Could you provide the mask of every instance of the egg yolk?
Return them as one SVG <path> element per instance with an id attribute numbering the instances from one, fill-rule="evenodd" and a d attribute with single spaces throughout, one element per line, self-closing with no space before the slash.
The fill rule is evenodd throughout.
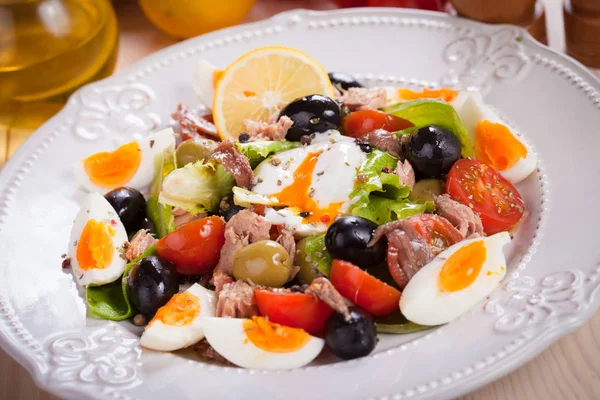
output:
<path id="1" fill-rule="evenodd" d="M 150 324 L 157 320 L 167 325 L 176 326 L 184 326 L 189 324 L 200 314 L 201 306 L 199 297 L 188 292 L 183 292 L 174 295 L 165 305 L 158 310 L 154 317 L 150 322 Z"/>
<path id="2" fill-rule="evenodd" d="M 257 347 L 268 352 L 279 353 L 287 353 L 296 351 L 304 347 L 310 340 L 311 336 L 302 329 L 288 327 L 269 322 L 265 317 L 253 317 L 252 319 L 248 319 L 243 322 L 243 327 L 248 340 L 252 342 Z"/>
<path id="3" fill-rule="evenodd" d="M 440 284 L 445 291 L 452 292 L 461 290 L 472 284 L 480 273 L 482 266 L 486 259 L 486 248 L 483 241 L 479 240 L 460 248 L 447 259 L 440 272 Z"/>
<path id="4" fill-rule="evenodd" d="M 527 153 L 527 149 L 511 132 L 507 127 L 501 124 L 489 122 L 488 120 L 479 122 L 476 128 L 474 144 L 475 157 L 479 160 L 499 171 L 504 171 L 515 165 L 520 158 L 526 157 Z"/>
<path id="5" fill-rule="evenodd" d="M 283 189 L 282 191 L 273 195 L 283 205 L 300 209 L 301 211 L 309 213 L 303 220 L 308 223 L 315 222 L 321 222 L 330 225 L 340 213 L 340 209 L 344 202 L 335 203 L 331 203 L 326 207 L 320 208 L 317 202 L 312 199 L 313 194 L 310 187 L 312 183 L 312 178 L 315 167 L 321 153 L 314 152 L 307 155 L 307 156 L 294 172 L 292 184 Z"/>
<path id="6" fill-rule="evenodd" d="M 112 261 L 114 252 L 112 237 L 116 233 L 113 227 L 105 223 L 90 219 L 84 227 L 77 245 L 76 257 L 81 269 L 85 270 L 96 269 L 106 269 Z"/>
<path id="7" fill-rule="evenodd" d="M 450 102 L 455 99 L 458 94 L 457 91 L 445 88 L 437 90 L 432 90 L 425 88 L 422 92 L 418 92 L 408 89 L 398 89 L 397 94 L 404 100 L 414 100 L 424 98 L 435 98 Z"/>
<path id="8" fill-rule="evenodd" d="M 120 147 L 112 152 L 102 152 L 94 154 L 83 160 L 84 170 L 92 183 L 101 187 L 109 188 L 123 185 L 130 181 L 137 171 L 141 161 L 141 151 L 137 142 L 131 142 Z"/>

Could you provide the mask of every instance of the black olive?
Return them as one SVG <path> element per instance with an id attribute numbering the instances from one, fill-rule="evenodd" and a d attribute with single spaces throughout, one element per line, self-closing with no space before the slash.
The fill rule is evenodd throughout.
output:
<path id="1" fill-rule="evenodd" d="M 448 130 L 434 125 L 419 128 L 415 133 L 414 132 L 411 136 L 405 151 L 405 155 L 415 170 L 422 175 L 433 178 L 438 178 L 448 172 L 452 166 L 461 157 L 461 147 L 460 142 L 454 133 Z"/>
<path id="2" fill-rule="evenodd" d="M 325 238 L 325 244 L 326 248 L 334 258 L 345 260 L 350 262 L 361 268 L 365 268 L 379 264 L 385 260 L 387 249 L 387 241 L 383 238 L 381 239 L 371 247 L 366 247 L 372 238 L 377 225 L 369 220 L 360 217 L 352 216 L 338 218 L 328 229 Z"/>
<path id="3" fill-rule="evenodd" d="M 353 87 L 357 87 L 359 88 L 364 86 L 349 75 L 344 73 L 338 72 L 330 72 L 328 75 L 331 82 L 334 86 L 338 86 L 345 90 Z"/>
<path id="4" fill-rule="evenodd" d="M 372 152 L 372 147 L 369 143 L 363 142 L 357 142 L 358 145 L 363 152 L 368 154 Z"/>
<path id="5" fill-rule="evenodd" d="M 325 96 L 315 94 L 299 98 L 286 105 L 280 112 L 280 116 L 288 116 L 293 122 L 293 124 L 286 134 L 287 141 L 300 141 L 303 136 L 324 132 L 333 129 L 339 129 L 341 118 L 341 112 L 339 104 L 330 98 Z"/>
<path id="6" fill-rule="evenodd" d="M 130 271 L 127 280 L 128 295 L 131 302 L 140 313 L 144 315 L 147 319 L 151 319 L 159 308 L 167 303 L 174 294 L 178 293 L 179 289 L 179 276 L 173 264 L 166 260 L 155 256 L 151 256 L 141 259 Z"/>
<path id="7" fill-rule="evenodd" d="M 239 135 L 238 140 L 241 143 L 247 143 L 249 141 L 250 137 L 249 133 L 243 132 Z"/>
<path id="8" fill-rule="evenodd" d="M 353 309 L 350 313 L 350 320 L 346 321 L 343 315 L 336 312 L 332 314 L 326 322 L 325 331 L 325 340 L 332 353 L 338 357 L 347 360 L 365 356 L 372 352 L 376 344 L 376 328 L 372 320 L 362 311 Z"/>
<path id="9" fill-rule="evenodd" d="M 219 215 L 223 217 L 227 222 L 235 215 L 239 212 L 245 208 L 235 205 L 233 198 L 233 194 L 229 194 L 229 195 L 223 198 L 220 203 L 219 208 Z"/>
<path id="10" fill-rule="evenodd" d="M 141 222 L 139 226 L 139 229 L 143 229 L 154 236 L 156 236 L 156 228 L 154 223 L 146 217 L 144 217 Z"/>
<path id="11" fill-rule="evenodd" d="M 126 187 L 120 187 L 109 192 L 104 196 L 117 213 L 125 228 L 128 233 L 131 233 L 140 229 L 140 225 L 142 222 L 146 215 L 146 202 L 142 194 L 138 191 L 134 189 Z"/>

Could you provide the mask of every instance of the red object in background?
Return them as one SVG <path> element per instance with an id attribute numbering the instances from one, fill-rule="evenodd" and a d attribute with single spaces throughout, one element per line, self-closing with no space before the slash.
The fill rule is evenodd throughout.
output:
<path id="1" fill-rule="evenodd" d="M 341 7 L 392 7 L 413 8 L 437 11 L 443 11 L 444 7 L 448 0 L 334 0 Z"/>

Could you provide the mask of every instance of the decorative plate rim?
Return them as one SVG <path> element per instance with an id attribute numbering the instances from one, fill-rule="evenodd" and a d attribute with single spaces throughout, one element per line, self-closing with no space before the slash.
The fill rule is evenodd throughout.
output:
<path id="1" fill-rule="evenodd" d="M 334 17 L 340 14 L 367 15 L 370 11 L 387 12 L 403 17 L 413 17 L 425 20 L 431 16 L 432 20 L 460 21 L 460 25 L 476 27 L 485 27 L 489 25 L 453 17 L 442 13 L 392 8 L 380 8 L 366 9 L 359 9 L 326 11 L 296 10 L 285 11 L 265 20 L 224 29 L 184 41 L 160 50 L 123 69 L 110 77 L 85 86 L 79 89 L 72 95 L 63 109 L 32 134 L 5 165 L 0 176 L 0 184 L 5 184 L 10 177 L 17 180 L 23 165 L 28 163 L 27 157 L 37 152 L 42 152 L 64 126 L 60 124 L 71 107 L 88 87 L 101 86 L 111 81 L 137 82 L 136 73 L 141 78 L 144 70 L 153 66 L 157 68 L 168 64 L 167 55 L 175 53 L 179 49 L 189 48 L 191 43 L 203 43 L 241 29 L 250 30 L 260 26 L 280 22 L 293 22 L 294 18 L 305 17 L 311 18 Z M 544 350 L 552 343 L 576 329 L 588 320 L 600 307 L 600 299 L 591 297 L 589 306 L 566 318 L 563 324 L 551 326 L 537 336 L 535 342 L 524 333 L 515 338 L 514 342 L 524 346 L 519 353 L 512 351 L 498 358 L 502 361 L 494 362 L 494 368 L 484 368 L 467 373 L 443 386 L 445 396 L 456 395 L 478 388 L 504 375 L 520 366 Z M 29 372 L 38 386 L 58 396 L 74 398 L 84 393 L 73 389 L 68 391 L 47 381 L 46 376 L 40 369 L 35 359 L 17 343 L 15 335 L 9 334 L 8 330 L 13 330 L 18 333 L 18 326 L 8 327 L 10 319 L 6 319 L 4 314 L 0 314 L 0 321 L 4 327 L 0 331 L 0 346 Z M 575 70 L 575 76 L 584 83 L 590 82 L 596 89 L 593 101 L 597 106 L 600 102 L 596 95 L 600 82 L 591 72 L 578 62 L 539 43 L 524 29 L 509 25 L 498 25 L 494 27 L 499 30 L 503 27 L 519 30 L 525 44 L 538 51 L 533 61 L 554 69 L 559 68 Z M 439 395 L 440 386 L 436 385 L 422 389 L 418 388 L 381 397 L 399 399 L 416 396 L 426 397 Z M 101 392 L 87 392 L 86 395 L 98 399 L 108 396 L 129 400 L 130 396 L 108 389 Z M 0 204 L 5 203 L 12 187 L 8 186 L 0 195 Z M 10 299 L 5 299 L 0 290 L 0 308 L 10 307 Z M 542 56 L 544 52 L 560 59 L 568 67 Z M 36 341 L 30 346 L 35 349 Z M 44 137 L 48 132 L 52 132 L 48 137 Z M 581 88 L 588 95 L 587 89 Z M 0 212 L 0 220 L 4 216 Z M 592 296 L 596 291 L 597 287 L 592 292 Z"/>

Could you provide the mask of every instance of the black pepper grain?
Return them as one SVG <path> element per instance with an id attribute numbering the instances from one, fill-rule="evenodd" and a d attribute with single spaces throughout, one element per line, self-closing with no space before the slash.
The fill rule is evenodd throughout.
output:
<path id="1" fill-rule="evenodd" d="M 250 137 L 249 133 L 243 132 L 239 135 L 238 140 L 241 143 L 247 143 L 249 141 Z"/>

